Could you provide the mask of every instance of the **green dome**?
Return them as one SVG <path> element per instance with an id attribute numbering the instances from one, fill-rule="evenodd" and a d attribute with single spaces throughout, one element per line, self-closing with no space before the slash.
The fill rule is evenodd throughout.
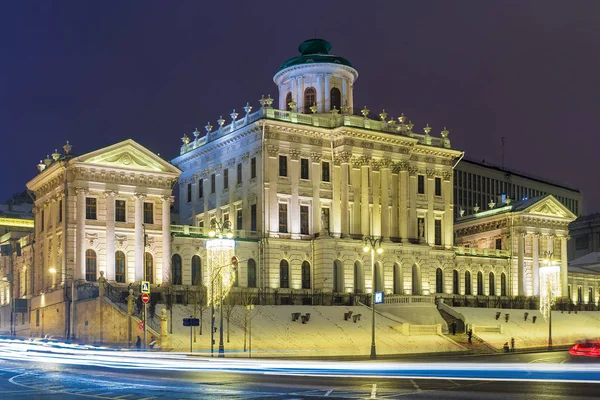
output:
<path id="1" fill-rule="evenodd" d="M 352 64 L 345 58 L 339 56 L 328 54 L 332 47 L 330 43 L 322 39 L 311 39 L 305 41 L 299 45 L 298 49 L 302 55 L 293 58 L 285 62 L 280 66 L 279 71 L 292 66 L 304 64 L 321 63 L 328 63 L 339 64 L 352 67 Z"/>

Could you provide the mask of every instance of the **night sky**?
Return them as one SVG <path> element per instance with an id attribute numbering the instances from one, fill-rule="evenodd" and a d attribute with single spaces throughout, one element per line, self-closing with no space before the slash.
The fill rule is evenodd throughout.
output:
<path id="1" fill-rule="evenodd" d="M 466 151 L 467 157 L 501 164 L 501 137 L 506 137 L 505 166 L 578 188 L 584 193 L 586 213 L 600 211 L 600 190 L 595 162 L 600 156 L 598 121 L 600 66 L 600 1 L 591 1 L 373 1 L 146 1 L 76 1 L 5 1 L 0 4 L 0 156 L 3 174 L 0 195 L 2 202 L 25 188 L 25 183 L 36 174 L 36 163 L 69 140 L 78 155 L 130 137 L 169 160 L 178 155 L 182 135 L 215 123 L 221 114 L 228 121 L 233 108 L 240 113 L 248 100 L 256 111 L 261 94 L 278 95 L 272 78 L 282 62 L 298 54 L 297 44 L 316 36 L 332 42 L 332 53 L 348 58 L 359 72 L 354 94 L 357 110 L 366 105 L 375 115 L 385 108 L 391 118 L 404 113 L 414 124 L 416 133 L 428 122 L 437 136 L 446 125 L 453 147 Z"/>

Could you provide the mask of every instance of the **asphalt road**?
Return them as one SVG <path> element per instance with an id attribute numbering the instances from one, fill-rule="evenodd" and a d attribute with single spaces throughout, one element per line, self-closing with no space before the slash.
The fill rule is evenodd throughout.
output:
<path id="1" fill-rule="evenodd" d="M 126 399 L 237 399 L 260 398 L 287 399 L 312 399 L 324 397 L 334 399 L 525 399 L 597 399 L 600 395 L 600 384 L 576 383 L 484 381 L 437 379 L 399 379 L 293 376 L 281 376 L 265 374 L 161 371 L 143 370 L 118 370 L 99 367 L 65 366 L 27 362 L 0 360 L 0 399 L 8 399 Z M 563 363 L 567 361 L 567 352 L 555 352 L 455 358 L 456 363 L 484 362 L 499 363 L 513 362 L 536 363 Z M 422 358 L 414 359 L 423 362 Z"/>

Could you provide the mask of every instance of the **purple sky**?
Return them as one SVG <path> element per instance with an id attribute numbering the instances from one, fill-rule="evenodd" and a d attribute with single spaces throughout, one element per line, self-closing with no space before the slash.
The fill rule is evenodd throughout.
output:
<path id="1" fill-rule="evenodd" d="M 500 137 L 506 137 L 505 166 L 579 188 L 585 196 L 585 212 L 600 212 L 600 187 L 592 161 L 600 157 L 600 135 L 595 134 L 600 96 L 600 1 L 422 1 L 414 2 L 388 1 L 216 1 L 121 1 L 93 2 L 80 1 L 4 2 L 0 5 L 0 158 L 4 172 L 0 193 L 0 200 L 5 201 L 35 175 L 37 162 L 69 139 L 77 155 L 130 137 L 170 160 L 178 154 L 181 136 L 225 116 L 226 120 L 234 107 L 240 114 L 247 100 L 257 109 L 259 96 L 277 93 L 272 77 L 282 62 L 298 54 L 297 45 L 304 40 L 317 36 L 333 43 L 332 53 L 347 57 L 360 73 L 355 88 L 355 107 L 380 112 L 383 107 L 394 118 L 402 112 L 415 124 L 415 132 L 429 122 L 436 136 L 446 125 L 454 148 L 465 150 L 468 157 L 501 164 Z"/>

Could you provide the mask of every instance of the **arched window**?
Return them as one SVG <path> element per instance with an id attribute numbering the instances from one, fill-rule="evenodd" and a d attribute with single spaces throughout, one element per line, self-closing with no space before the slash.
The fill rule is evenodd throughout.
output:
<path id="1" fill-rule="evenodd" d="M 466 271 L 465 274 L 465 295 L 471 295 L 472 288 L 471 281 L 471 276 L 470 271 Z"/>
<path id="2" fill-rule="evenodd" d="M 582 287 L 580 286 L 578 286 L 577 299 L 577 303 L 580 304 L 583 302 L 582 289 Z"/>
<path id="3" fill-rule="evenodd" d="M 503 272 L 501 275 L 501 296 L 505 296 L 507 295 L 506 284 L 506 276 Z"/>
<path id="4" fill-rule="evenodd" d="M 153 261 L 153 257 L 150 253 L 146 252 L 145 255 L 145 265 L 144 274 L 145 280 L 151 284 L 155 283 L 153 281 L 154 274 Z"/>
<path id="5" fill-rule="evenodd" d="M 364 272 L 362 263 L 360 261 L 356 261 L 354 264 L 354 292 L 357 293 L 363 293 L 364 291 Z"/>
<path id="6" fill-rule="evenodd" d="M 182 260 L 180 255 L 176 254 L 172 256 L 172 284 L 175 285 L 181 285 L 182 283 Z"/>
<path id="7" fill-rule="evenodd" d="M 86 252 L 86 263 L 85 261 L 86 269 L 86 281 L 93 282 L 97 281 L 97 266 L 96 268 L 97 262 L 96 254 L 93 250 L 89 249 Z"/>
<path id="8" fill-rule="evenodd" d="M 393 277 L 393 285 L 394 283 L 393 290 L 394 294 L 402 294 L 402 287 L 403 283 L 402 278 L 402 271 L 401 266 L 398 262 L 394 264 Z"/>
<path id="9" fill-rule="evenodd" d="M 280 288 L 289 288 L 289 265 L 287 261 L 285 260 L 281 260 L 280 265 Z"/>
<path id="10" fill-rule="evenodd" d="M 383 292 L 384 290 L 383 268 L 381 262 L 376 262 L 375 265 L 375 292 Z"/>
<path id="11" fill-rule="evenodd" d="M 115 252 L 115 281 L 119 283 L 125 283 L 126 281 L 126 277 L 125 273 L 126 267 L 126 260 L 125 255 L 122 251 L 119 251 Z"/>
<path id="12" fill-rule="evenodd" d="M 421 280 L 419 266 L 415 264 L 413 264 L 412 269 L 412 294 L 415 295 L 420 295 L 421 293 Z"/>
<path id="13" fill-rule="evenodd" d="M 490 272 L 489 277 L 489 295 L 491 296 L 495 296 L 495 277 L 493 273 L 494 272 Z"/>
<path id="14" fill-rule="evenodd" d="M 316 92 L 315 88 L 311 87 L 310 87 L 305 90 L 304 95 L 304 113 L 306 114 L 310 114 L 311 112 L 310 107 L 316 103 Z"/>
<path id="15" fill-rule="evenodd" d="M 286 96 L 285 105 L 285 109 L 288 111 L 296 111 L 291 109 L 289 104 L 293 101 L 292 93 L 290 92 L 288 92 Z"/>
<path id="16" fill-rule="evenodd" d="M 191 270 L 192 276 L 191 285 L 201 286 L 203 283 L 202 279 L 201 260 L 200 256 L 196 255 L 195 254 L 192 258 L 191 262 L 192 272 Z"/>
<path id="17" fill-rule="evenodd" d="M 459 274 L 457 270 L 453 270 L 453 294 L 457 295 L 461 292 L 459 292 L 460 289 Z"/>
<path id="18" fill-rule="evenodd" d="M 477 295 L 482 295 L 484 294 L 483 289 L 484 285 L 483 284 L 483 275 L 481 271 L 479 271 L 477 275 Z"/>
<path id="19" fill-rule="evenodd" d="M 311 285 L 311 277 L 310 264 L 307 260 L 302 263 L 301 269 L 301 273 L 302 289 L 310 289 Z"/>
<path id="20" fill-rule="evenodd" d="M 343 292 L 344 290 L 343 268 L 343 264 L 339 260 L 335 260 L 333 266 L 333 291 L 336 292 Z"/>
<path id="21" fill-rule="evenodd" d="M 437 268 L 436 271 L 436 293 L 443 293 L 443 272 L 441 268 Z"/>
<path id="22" fill-rule="evenodd" d="M 255 260 L 251 259 L 248 260 L 247 269 L 247 284 L 249 288 L 256 288 L 257 284 L 256 275 L 256 264 Z"/>
<path id="23" fill-rule="evenodd" d="M 341 94 L 339 89 L 334 87 L 330 91 L 330 109 L 333 110 L 335 106 L 336 110 L 340 110 L 341 106 Z"/>

